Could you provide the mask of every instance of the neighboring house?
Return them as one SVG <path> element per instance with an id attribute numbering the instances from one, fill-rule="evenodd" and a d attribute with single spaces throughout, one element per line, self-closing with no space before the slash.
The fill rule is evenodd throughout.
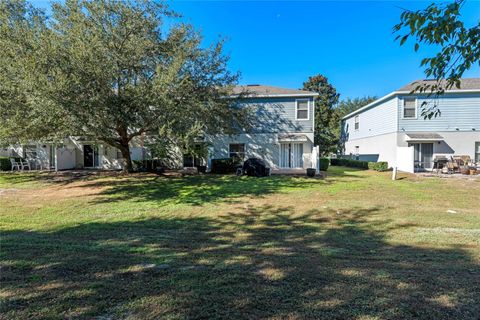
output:
<path id="1" fill-rule="evenodd" d="M 260 85 L 235 86 L 233 94 L 237 95 L 242 94 L 242 106 L 252 106 L 256 113 L 257 123 L 251 130 L 234 135 L 224 135 L 206 136 L 205 141 L 210 145 L 209 158 L 225 158 L 236 157 L 242 160 L 252 157 L 256 157 L 266 160 L 273 170 L 288 169 L 302 169 L 312 167 L 317 167 L 318 149 L 314 145 L 314 99 L 318 94 L 313 92 Z"/>
<path id="2" fill-rule="evenodd" d="M 438 156 L 468 155 L 477 162 L 480 162 L 480 77 L 479 78 L 462 79 L 460 89 L 454 88 L 437 97 L 430 97 L 426 94 L 416 93 L 411 93 L 418 84 L 435 83 L 430 80 L 421 80 L 415 81 L 349 114 L 342 119 L 342 139 L 344 146 L 343 154 L 359 160 L 374 161 L 387 161 L 390 167 L 396 167 L 400 170 L 408 172 L 431 170 L 434 164 L 433 159 Z M 421 114 L 423 106 L 436 105 L 441 112 L 440 116 L 426 120 Z"/>
<path id="3" fill-rule="evenodd" d="M 202 142 L 208 145 L 209 152 L 208 159 L 198 159 L 186 156 L 182 162 L 182 157 L 174 151 L 169 167 L 177 167 L 210 164 L 210 159 L 235 157 L 244 160 L 250 157 L 258 157 L 266 160 L 273 170 L 284 169 L 302 169 L 312 167 L 317 168 L 318 148 L 314 147 L 314 99 L 317 93 L 300 90 L 287 89 L 260 85 L 249 85 L 234 87 L 233 97 L 241 95 L 241 105 L 253 107 L 258 121 L 256 125 L 247 132 L 242 132 L 236 135 L 206 135 Z M 10 156 L 21 157 L 33 160 L 38 168 L 61 170 L 79 168 L 108 169 L 122 169 L 122 157 L 120 152 L 115 148 L 103 143 L 78 137 L 68 137 L 61 144 L 45 143 L 36 143 L 0 149 L 0 156 Z M 131 143 L 132 160 L 141 160 L 149 157 L 147 148 L 141 148 L 141 143 Z"/>
<path id="4" fill-rule="evenodd" d="M 104 143 L 87 139 L 80 137 L 68 137 L 60 143 L 54 143 L 50 142 L 44 143 L 31 143 L 23 145 L 15 145 L 4 148 L 0 148 L 0 156 L 19 157 L 29 160 L 33 169 L 49 169 L 56 170 L 79 169 L 122 169 L 122 156 L 119 150 Z M 132 160 L 140 160 L 144 158 L 147 150 L 133 143 L 130 149 Z"/>

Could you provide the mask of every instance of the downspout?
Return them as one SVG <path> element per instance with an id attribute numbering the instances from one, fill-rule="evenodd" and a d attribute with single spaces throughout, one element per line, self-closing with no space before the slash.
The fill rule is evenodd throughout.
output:
<path id="1" fill-rule="evenodd" d="M 57 151 L 57 146 L 58 145 L 54 144 L 54 154 L 55 168 L 55 172 L 58 172 L 58 166 Z"/>

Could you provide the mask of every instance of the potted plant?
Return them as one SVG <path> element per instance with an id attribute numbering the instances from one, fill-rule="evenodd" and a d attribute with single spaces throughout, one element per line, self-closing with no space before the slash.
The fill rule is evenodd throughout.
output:
<path id="1" fill-rule="evenodd" d="M 316 169 L 314 168 L 307 168 L 306 171 L 307 176 L 310 177 L 314 177 L 316 174 Z"/>

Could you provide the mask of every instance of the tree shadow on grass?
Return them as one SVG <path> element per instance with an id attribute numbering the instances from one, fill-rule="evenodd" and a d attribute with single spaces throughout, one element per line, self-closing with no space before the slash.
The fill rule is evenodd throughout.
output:
<path id="1" fill-rule="evenodd" d="M 201 205 L 217 201 L 233 203 L 243 202 L 242 197 L 263 197 L 273 193 L 287 192 L 293 189 L 301 189 L 313 187 L 319 184 L 328 184 L 324 180 L 310 179 L 285 176 L 273 176 L 261 178 L 247 177 L 239 177 L 231 175 L 203 175 L 205 176 L 168 177 L 157 177 L 153 179 L 131 178 L 114 181 L 103 181 L 93 182 L 83 185 L 87 187 L 106 186 L 105 190 L 101 192 L 100 197 L 91 200 L 96 203 L 107 203 L 128 200 L 142 202 L 149 202 L 159 205 L 178 204 Z"/>
<path id="2" fill-rule="evenodd" d="M 342 210 L 341 214 L 317 210 L 297 214 L 293 207 L 266 206 L 241 208 L 214 218 L 193 217 L 188 219 L 164 218 L 112 223 L 101 222 L 89 223 L 50 232 L 6 231 L 2 233 L 2 289 L 5 300 L 1 307 L 4 318 L 71 317 L 204 319 L 209 318 L 251 319 L 256 318 L 314 318 L 335 319 L 358 318 L 401 319 L 477 319 L 480 312 L 480 298 L 479 291 L 480 267 L 463 248 L 438 249 L 392 244 L 387 241 L 388 232 L 413 226 L 369 219 L 381 208 Z"/>

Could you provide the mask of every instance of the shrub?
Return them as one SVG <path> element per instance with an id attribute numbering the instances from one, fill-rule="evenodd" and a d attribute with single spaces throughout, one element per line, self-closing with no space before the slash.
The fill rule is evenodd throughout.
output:
<path id="1" fill-rule="evenodd" d="M 334 159 L 331 159 L 331 165 L 351 167 L 363 169 L 367 169 L 379 171 L 387 171 L 388 169 L 388 163 L 386 162 L 370 162 L 357 160 L 338 158 Z"/>
<path id="2" fill-rule="evenodd" d="M 224 174 L 229 173 L 233 173 L 236 171 L 236 167 L 242 164 L 240 160 L 231 158 L 221 158 L 219 159 L 212 159 L 211 162 L 211 167 L 212 165 L 211 172 L 213 173 Z"/>
<path id="3" fill-rule="evenodd" d="M 134 171 L 137 172 L 141 172 L 145 171 L 144 161 L 140 160 L 132 160 L 132 166 Z"/>
<path id="4" fill-rule="evenodd" d="M 327 170 L 329 166 L 330 160 L 327 158 L 320 158 L 320 171 L 327 171 Z"/>
<path id="5" fill-rule="evenodd" d="M 368 169 L 368 162 L 366 161 L 353 160 L 349 159 L 337 158 L 335 159 L 331 159 L 331 165 L 340 166 L 352 167 L 364 169 Z"/>
<path id="6" fill-rule="evenodd" d="M 11 170 L 11 165 L 10 158 L 6 157 L 0 157 L 0 171 L 7 171 Z"/>
<path id="7" fill-rule="evenodd" d="M 341 159 L 337 158 L 331 158 L 330 161 L 330 165 L 335 166 L 340 166 L 340 162 L 339 160 Z"/>
<path id="8" fill-rule="evenodd" d="M 368 168 L 371 170 L 382 171 L 387 171 L 388 169 L 388 162 L 369 162 L 368 164 Z"/>

